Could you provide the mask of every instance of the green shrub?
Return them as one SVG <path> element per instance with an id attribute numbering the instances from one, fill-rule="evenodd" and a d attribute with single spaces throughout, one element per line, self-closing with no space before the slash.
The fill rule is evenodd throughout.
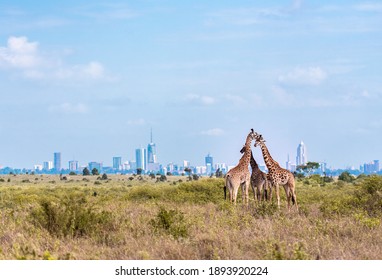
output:
<path id="1" fill-rule="evenodd" d="M 339 180 L 346 182 L 351 182 L 355 180 L 355 178 L 347 171 L 342 172 L 339 176 L 338 179 Z"/>
<path id="2" fill-rule="evenodd" d="M 151 219 L 150 223 L 153 228 L 155 232 L 162 231 L 172 236 L 176 239 L 189 237 L 188 230 L 183 213 L 177 210 L 167 210 L 163 207 L 161 207 L 155 219 Z"/>
<path id="3" fill-rule="evenodd" d="M 72 195 L 61 201 L 41 200 L 39 208 L 32 211 L 31 214 L 31 219 L 35 225 L 46 229 L 51 235 L 59 237 L 76 237 L 91 236 L 102 231 L 109 231 L 113 225 L 112 222 L 112 213 L 105 211 L 96 211 L 95 207 L 88 204 L 85 196 Z"/>
<path id="4" fill-rule="evenodd" d="M 382 216 L 382 177 L 374 175 L 369 177 L 365 178 L 361 184 L 360 188 L 355 194 L 356 197 L 355 202 L 355 206 L 359 207 L 365 211 L 371 216 Z"/>
<path id="5" fill-rule="evenodd" d="M 275 203 L 271 203 L 268 201 L 263 201 L 258 203 L 257 204 L 255 210 L 255 216 L 259 216 L 263 217 L 268 216 L 272 216 L 276 213 L 278 212 L 278 208 L 276 204 Z"/>

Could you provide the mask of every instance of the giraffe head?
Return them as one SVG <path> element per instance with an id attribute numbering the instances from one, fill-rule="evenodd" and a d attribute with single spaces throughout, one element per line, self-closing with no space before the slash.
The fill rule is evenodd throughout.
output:
<path id="1" fill-rule="evenodd" d="M 256 138 L 258 134 L 255 132 L 254 131 L 252 127 L 251 130 L 248 136 L 252 140 L 256 139 Z"/>
<path id="2" fill-rule="evenodd" d="M 254 146 L 257 147 L 259 144 L 259 146 L 264 143 L 266 142 L 263 138 L 261 134 L 257 134 L 255 138 L 255 142 Z"/>

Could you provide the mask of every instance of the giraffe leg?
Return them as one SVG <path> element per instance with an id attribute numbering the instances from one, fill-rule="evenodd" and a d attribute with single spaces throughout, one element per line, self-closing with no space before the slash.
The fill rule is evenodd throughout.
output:
<path id="1" fill-rule="evenodd" d="M 276 193 L 277 199 L 278 209 L 280 209 L 280 197 L 279 190 L 279 186 L 280 185 L 276 184 Z"/>
<path id="2" fill-rule="evenodd" d="M 245 187 L 245 202 L 247 207 L 248 207 L 249 199 L 249 180 L 246 180 Z"/>
<path id="3" fill-rule="evenodd" d="M 251 187 L 254 194 L 254 199 L 256 202 L 256 190 L 254 181 L 251 177 Z"/>
<path id="4" fill-rule="evenodd" d="M 288 186 L 284 185 L 285 193 L 286 193 L 287 201 L 288 213 L 290 210 L 290 206 L 291 194 L 290 190 Z"/>

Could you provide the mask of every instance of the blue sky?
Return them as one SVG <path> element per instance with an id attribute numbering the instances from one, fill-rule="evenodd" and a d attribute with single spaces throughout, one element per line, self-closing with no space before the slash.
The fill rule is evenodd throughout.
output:
<path id="1" fill-rule="evenodd" d="M 382 3 L 361 1 L 117 1 L 47 1 L 36 6 L 32 1 L 3 1 L 0 5 L 0 166 L 29 167 L 53 159 L 53 152 L 60 151 L 64 162 L 75 158 L 82 164 L 92 161 L 101 161 L 110 166 L 113 156 L 122 156 L 124 161 L 134 159 L 134 149 L 148 144 L 152 127 L 159 161 L 163 163 L 189 161 L 194 165 L 203 165 L 205 154 L 212 153 L 215 162 L 236 163 L 240 157 L 240 150 L 251 127 L 263 135 L 274 158 L 284 166 L 288 153 L 294 162 L 297 146 L 302 139 L 308 149 L 308 161 L 325 161 L 332 167 L 355 166 L 381 157 L 382 115 L 381 111 L 382 99 L 381 65 L 382 57 Z M 262 163 L 260 150 L 253 148 L 256 158 Z"/>

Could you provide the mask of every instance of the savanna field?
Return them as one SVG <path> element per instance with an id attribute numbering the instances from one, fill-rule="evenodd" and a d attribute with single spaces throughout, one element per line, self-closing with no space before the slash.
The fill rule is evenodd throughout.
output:
<path id="1" fill-rule="evenodd" d="M 242 205 L 240 191 L 238 197 L 238 203 L 235 207 L 223 199 L 224 178 L 203 178 L 193 181 L 185 177 L 169 176 L 161 181 L 159 176 L 108 175 L 107 179 L 95 176 L 69 176 L 61 181 L 59 176 L 47 175 L 2 175 L 0 179 L 0 259 L 142 259 L 204 259 L 208 260 L 251 259 L 382 259 L 382 176 L 362 176 L 349 182 L 340 180 L 330 181 L 314 175 L 308 178 L 295 178 L 299 211 L 294 208 L 288 213 L 284 190 L 281 188 L 281 210 L 277 209 L 275 194 L 272 202 L 254 202 L 251 189 L 249 208 Z"/>

